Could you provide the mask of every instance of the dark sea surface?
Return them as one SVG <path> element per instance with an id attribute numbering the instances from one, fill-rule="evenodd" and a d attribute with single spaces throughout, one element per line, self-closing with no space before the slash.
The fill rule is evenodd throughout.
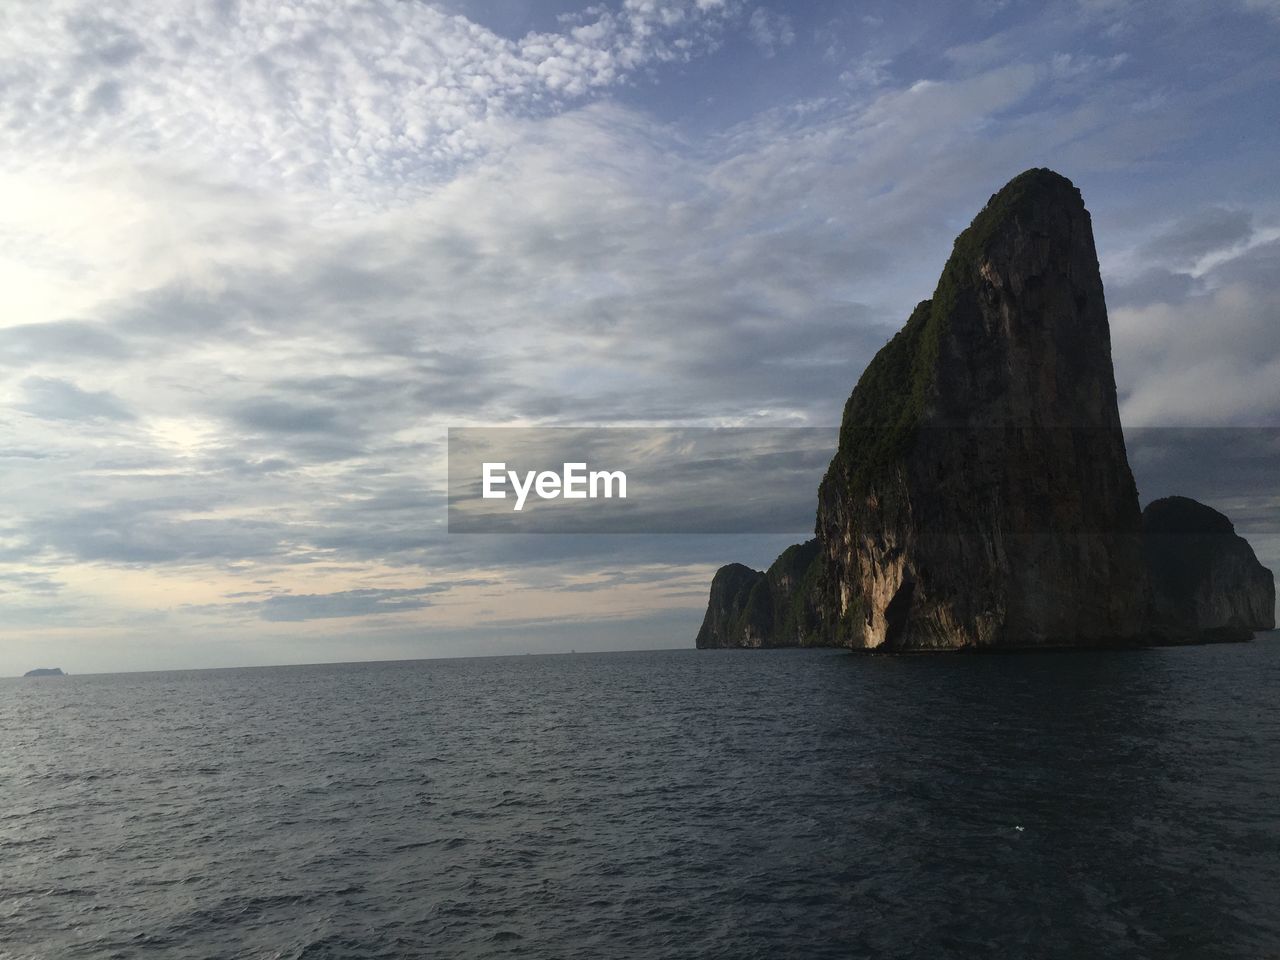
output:
<path id="1" fill-rule="evenodd" d="M 1280 634 L 1245 645 L 993 656 L 859 657 L 832 651 L 670 651 L 119 675 L 0 681 L 0 954 L 6 958 L 209 957 L 831 958 L 865 957 L 1280 957 Z"/>

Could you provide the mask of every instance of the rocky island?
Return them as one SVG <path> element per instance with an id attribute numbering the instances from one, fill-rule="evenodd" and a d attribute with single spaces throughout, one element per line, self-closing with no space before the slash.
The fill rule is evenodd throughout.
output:
<path id="1" fill-rule="evenodd" d="M 1073 183 L 1053 171 L 1035 168 L 1015 178 L 995 195 L 957 240 L 931 299 L 919 303 L 904 326 L 869 363 L 845 406 L 837 451 L 819 488 L 814 540 L 787 549 L 765 573 L 734 563 L 716 572 L 697 647 L 835 646 L 892 651 L 1113 645 L 1246 638 L 1274 625 L 1274 580 L 1223 515 L 1183 497 L 1174 509 L 1159 501 L 1141 513 L 1119 419 L 1107 313 L 1089 213 Z"/>
<path id="2" fill-rule="evenodd" d="M 1248 640 L 1255 630 L 1275 629 L 1275 583 L 1271 571 L 1261 565 L 1248 541 L 1236 534 L 1233 524 L 1224 514 L 1194 500 L 1175 496 L 1152 501 L 1143 512 L 1144 544 L 1152 594 L 1151 630 L 1169 643 L 1198 639 Z"/>
<path id="3" fill-rule="evenodd" d="M 23 677 L 58 677 L 65 676 L 64 672 L 59 668 L 37 668 L 26 672 Z"/>

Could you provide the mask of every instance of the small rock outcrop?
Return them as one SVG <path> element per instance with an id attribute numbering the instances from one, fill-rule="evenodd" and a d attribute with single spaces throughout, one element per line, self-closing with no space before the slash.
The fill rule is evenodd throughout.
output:
<path id="1" fill-rule="evenodd" d="M 822 568 L 817 539 L 786 549 L 764 573 L 739 564 L 723 566 L 713 578 L 709 605 L 696 641 L 698 648 L 749 647 L 784 647 L 819 645 L 823 642 L 820 611 L 824 586 L 820 578 Z"/>
<path id="2" fill-rule="evenodd" d="M 733 563 L 720 567 L 712 580 L 709 603 L 696 642 L 697 648 L 738 648 L 771 645 L 771 620 L 765 621 L 753 607 L 752 599 L 758 587 L 764 583 L 765 574 L 742 564 Z"/>
<path id="3" fill-rule="evenodd" d="M 1144 546 L 1152 593 L 1151 632 L 1166 643 L 1205 640 L 1237 641 L 1250 639 L 1255 631 L 1275 629 L 1275 584 L 1272 572 L 1260 564 L 1248 542 L 1237 534 L 1231 521 L 1223 514 L 1195 500 L 1183 497 L 1168 497 L 1151 502 L 1143 512 Z"/>
<path id="4" fill-rule="evenodd" d="M 59 668 L 37 668 L 24 673 L 24 677 L 56 677 L 65 676 L 64 672 Z"/>

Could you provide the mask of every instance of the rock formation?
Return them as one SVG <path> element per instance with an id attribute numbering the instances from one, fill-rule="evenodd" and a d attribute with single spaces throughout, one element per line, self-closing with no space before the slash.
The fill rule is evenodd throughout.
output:
<path id="1" fill-rule="evenodd" d="M 762 601 L 752 602 L 753 595 L 765 582 L 765 574 L 741 564 L 734 563 L 723 566 L 716 573 L 712 581 L 708 606 L 696 643 L 697 648 L 744 648 L 776 645 L 772 633 L 772 614 L 766 619 L 757 611 Z"/>
<path id="2" fill-rule="evenodd" d="M 1107 314 L 1089 215 L 1075 186 L 1052 170 L 1036 169 L 1018 176 L 997 193 L 956 241 L 933 296 L 916 307 L 903 329 L 871 360 L 846 404 L 837 451 L 819 489 L 815 540 L 785 552 L 766 574 L 735 564 L 718 572 L 697 646 L 845 646 L 864 649 L 907 650 L 1129 644 L 1150 641 L 1151 596 L 1143 547 L 1142 520 L 1119 421 Z"/>
<path id="3" fill-rule="evenodd" d="M 767 571 L 762 573 L 740 564 L 731 564 L 721 568 L 713 579 L 709 604 L 695 644 L 700 648 L 802 646 L 823 644 L 820 613 L 824 587 L 820 580 L 819 546 L 816 539 L 786 549 Z"/>
<path id="4" fill-rule="evenodd" d="M 1248 640 L 1256 630 L 1275 629 L 1275 584 L 1272 572 L 1260 564 L 1248 542 L 1238 535 L 1228 517 L 1205 505 L 1186 497 L 1169 497 L 1151 502 L 1143 512 L 1146 557 L 1152 592 L 1151 632 L 1166 642 L 1197 640 Z"/>
<path id="5" fill-rule="evenodd" d="M 1076 187 L 1049 170 L 1031 170 L 1014 179 L 993 198 L 957 241 L 932 299 L 919 305 L 903 330 L 871 361 L 846 406 L 838 451 L 820 488 L 817 527 L 829 570 L 831 626 L 838 642 L 857 647 L 900 649 L 1091 644 L 1133 640 L 1142 634 L 1145 590 L 1139 507 L 1119 421 L 1106 310 L 1090 219 Z"/>

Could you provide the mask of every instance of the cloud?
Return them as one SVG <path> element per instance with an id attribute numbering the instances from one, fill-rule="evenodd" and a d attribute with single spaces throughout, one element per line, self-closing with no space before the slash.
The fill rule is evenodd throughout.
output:
<path id="1" fill-rule="evenodd" d="M 1106 295 L 1108 303 L 1112 308 L 1160 303 L 1181 302 L 1191 295 L 1196 286 L 1195 278 L 1187 273 L 1174 271 L 1161 267 L 1149 267 L 1136 276 L 1116 278 L 1106 285 Z"/>
<path id="2" fill-rule="evenodd" d="M 1029 165 L 1058 165 L 1083 187 L 1099 230 L 1126 422 L 1253 422 L 1276 413 L 1274 209 L 1247 177 L 1270 184 L 1270 154 L 1221 165 L 1177 160 L 1189 142 L 1200 149 L 1224 104 L 1173 71 L 1146 73 L 1098 38 L 1099 22 L 1057 15 L 1053 44 L 1033 36 L 1044 20 L 1006 18 L 995 37 L 961 31 L 951 56 L 929 53 L 930 35 L 889 15 L 875 29 L 848 17 L 824 74 L 795 81 L 796 57 L 761 57 L 809 34 L 803 14 L 732 3 L 629 1 L 565 18 L 555 29 L 506 36 L 422 3 L 228 4 L 26 5 L 8 16 L 0 78 L 9 93 L 0 130 L 0 323 L 0 445 L 8 510 L 0 518 L 7 604 L 35 610 L 43 582 L 62 582 L 57 620 L 98 636 L 108 622 L 162 647 L 170 636 L 203 637 L 225 656 L 312 659 L 304 642 L 349 658 L 352 631 L 397 637 L 389 652 L 434 651 L 444 628 L 473 635 L 498 619 L 565 623 L 692 618 L 710 569 L 734 558 L 765 566 L 786 538 L 462 537 L 445 534 L 444 439 L 446 426 L 680 423 L 833 425 L 862 366 L 932 288 L 954 237 L 999 184 Z M 682 104 L 704 70 L 717 94 L 746 68 L 779 85 L 769 108 L 737 101 L 705 129 Z M 1165 170 L 1180 171 L 1195 195 L 1164 195 Z M 1242 72 L 1221 78 L 1232 98 L 1258 92 Z M 423 584 L 473 583 L 448 596 L 418 590 Z M 241 634 L 264 646 L 215 646 Z"/>
<path id="3" fill-rule="evenodd" d="M 44 377 L 27 377 L 21 384 L 25 399 L 16 408 L 36 417 L 47 420 L 123 421 L 133 420 L 133 414 L 114 396 L 108 391 L 87 391 L 66 380 Z"/>
<path id="4" fill-rule="evenodd" d="M 1021 67 L 944 83 L 920 84 L 811 114 L 773 113 L 734 128 L 693 156 L 677 133 L 634 110 L 602 104 L 512 126 L 513 148 L 474 164 L 441 189 L 390 210 L 319 220 L 291 199 L 184 175 L 111 181 L 113 202 L 149 229 L 89 238 L 87 260 L 110 250 L 133 289 L 123 293 L 110 278 L 91 321 L 22 327 L 11 334 L 22 343 L 45 338 L 25 359 L 41 382 L 73 385 L 83 415 L 134 411 L 126 443 L 104 443 L 93 431 L 21 434 L 15 444 L 57 453 L 31 472 L 22 535 L 30 556 L 49 554 L 79 562 L 182 564 L 426 563 L 439 552 L 443 427 L 460 423 L 694 422 L 833 424 L 859 370 L 934 281 L 951 239 L 941 209 L 965 217 L 991 190 L 990 176 L 967 130 L 1036 89 L 1037 72 Z M 45 494 L 60 476 L 82 476 L 81 504 L 65 504 Z M 935 167 L 910 166 L 924 145 Z M 980 148 L 989 157 L 1005 150 L 994 141 Z"/>
<path id="5" fill-rule="evenodd" d="M 63 320 L 44 323 L 21 324 L 0 329 L 0 364 L 16 366 L 48 358 L 73 358 L 118 361 L 130 356 L 130 349 L 124 340 L 107 329 L 101 324 L 75 320 Z"/>
<path id="6" fill-rule="evenodd" d="M 1280 19 L 1280 0 L 1243 0 L 1244 8 L 1251 11 L 1255 11 L 1268 14 L 1279 19 Z"/>
<path id="7" fill-rule="evenodd" d="M 1239 533 L 1252 541 L 1255 536 L 1273 537 L 1280 529 L 1280 499 L 1273 479 L 1280 473 L 1280 426 L 1253 426 L 1249 427 L 1130 427 L 1125 430 L 1128 455 L 1143 503 L 1167 495 L 1189 496 L 1210 504 L 1227 513 Z"/>
<path id="8" fill-rule="evenodd" d="M 57 0 L 10 11 L 0 43 L 0 79 L 11 107 L 0 154 L 8 167 L 20 163 L 72 171 L 106 150 L 158 154 L 226 170 L 232 179 L 261 183 L 302 182 L 362 193 L 430 180 L 493 143 L 495 119 L 527 112 L 543 113 L 620 83 L 649 63 L 687 59 L 713 42 L 732 10 L 727 4 L 673 0 L 626 0 L 617 10 L 595 7 L 565 22 L 561 30 L 509 39 L 429 4 L 373 0 L 336 5 L 321 0 L 247 0 L 234 4 L 184 0 L 159 6 L 137 0 L 104 7 Z"/>
<path id="9" fill-rule="evenodd" d="M 839 76 L 840 83 L 852 89 L 881 87 L 890 80 L 891 74 L 889 68 L 892 61 L 874 57 L 863 57 L 855 60 Z"/>
<path id="10" fill-rule="evenodd" d="M 253 609 L 263 620 L 277 622 L 292 622 L 322 619 L 333 619 L 397 614 L 424 608 L 430 604 L 429 595 L 451 589 L 447 586 L 428 586 L 409 589 L 361 589 L 340 591 L 324 594 L 272 596 L 260 601 L 251 601 L 236 605 L 241 609 Z"/>
<path id="11" fill-rule="evenodd" d="M 20 589 L 23 593 L 38 595 L 50 595 L 58 593 L 62 589 L 63 583 L 42 575 L 20 572 L 0 573 L 0 595 L 14 588 Z"/>
<path id="12" fill-rule="evenodd" d="M 34 515 L 14 529 L 26 545 L 26 558 L 51 557 L 62 563 L 148 564 L 153 565 L 266 560 L 282 562 L 306 549 L 287 524 L 253 517 L 210 517 L 208 513 L 216 498 L 210 494 L 193 503 L 174 496 L 160 501 L 129 499 L 122 495 L 105 506 L 75 507 Z M 301 563 L 306 556 L 292 557 Z"/>
<path id="13" fill-rule="evenodd" d="M 1187 424 L 1266 424 L 1280 419 L 1280 396 L 1274 387 L 1280 374 L 1280 339 L 1276 335 L 1276 320 L 1280 313 L 1280 240 L 1247 249 L 1216 264 L 1197 280 L 1185 277 L 1191 292 L 1184 297 L 1156 296 L 1143 305 L 1127 305 L 1111 312 L 1118 381 L 1122 386 L 1122 418 L 1130 425 Z M 1239 231 L 1195 233 L 1195 242 L 1174 247 L 1183 259 L 1196 259 Z M 1162 240 L 1155 248 L 1165 249 Z"/>
<path id="14" fill-rule="evenodd" d="M 303 434 L 332 432 L 337 426 L 339 411 L 333 407 L 321 405 L 298 405 L 268 397 L 261 397 L 245 401 L 236 405 L 232 412 L 232 421 L 240 427 L 254 432 Z"/>
<path id="15" fill-rule="evenodd" d="M 748 34 L 754 44 L 768 57 L 773 57 L 779 48 L 789 46 L 795 41 L 795 32 L 790 18 L 785 14 L 771 11 L 764 7 L 757 7 L 752 11 L 747 24 Z"/>
<path id="16" fill-rule="evenodd" d="M 1182 219 L 1148 242 L 1143 252 L 1148 258 L 1158 260 L 1176 268 L 1193 269 L 1205 256 L 1245 244 L 1253 234 L 1252 217 L 1249 211 L 1239 209 L 1211 208 Z"/>

